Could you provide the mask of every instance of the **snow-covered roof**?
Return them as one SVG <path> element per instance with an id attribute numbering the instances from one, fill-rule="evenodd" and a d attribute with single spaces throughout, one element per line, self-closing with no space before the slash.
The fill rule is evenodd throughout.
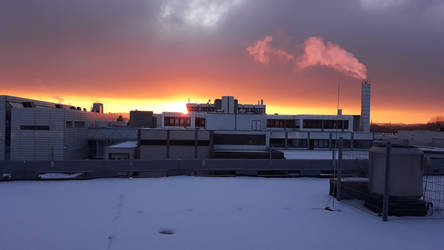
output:
<path id="1" fill-rule="evenodd" d="M 333 155 L 332 151 L 328 150 L 278 150 L 284 154 L 285 159 L 311 160 L 331 160 Z M 368 151 L 364 150 L 357 150 L 353 151 L 343 151 L 343 158 L 344 160 L 351 159 L 364 159 L 362 160 L 368 159 Z M 338 152 L 336 149 L 335 154 L 335 156 L 336 160 L 338 156 Z"/>
<path id="2" fill-rule="evenodd" d="M 289 179 L 237 177 L 233 178 L 170 177 L 164 178 L 105 179 L 49 182 L 35 181 L 0 182 L 0 194 L 3 200 L 0 213 L 1 229 L 0 239 L 2 249 L 32 249 L 36 250 L 59 249 L 146 249 L 173 250 L 186 249 L 203 250 L 246 249 L 265 250 L 312 249 L 353 250 L 393 249 L 412 250 L 424 249 L 431 250 L 443 248 L 442 232 L 444 221 L 438 212 L 426 218 L 398 217 L 389 217 L 389 222 L 383 223 L 380 217 L 363 207 L 362 203 L 354 200 L 334 201 L 328 196 L 328 179 L 312 178 Z M 333 211 L 324 210 L 326 206 L 332 207 Z"/>
<path id="3" fill-rule="evenodd" d="M 133 148 L 137 147 L 137 141 L 127 141 L 122 143 L 116 144 L 109 146 L 111 148 Z"/>

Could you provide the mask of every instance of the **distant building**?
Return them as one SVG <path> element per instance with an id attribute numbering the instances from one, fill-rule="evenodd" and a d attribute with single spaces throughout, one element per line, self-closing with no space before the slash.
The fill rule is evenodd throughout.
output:
<path id="1" fill-rule="evenodd" d="M 93 112 L 88 112 L 78 107 L 10 96 L 0 95 L 0 160 L 64 160 L 83 159 L 88 157 L 88 128 L 95 127 L 101 123 L 108 123 L 116 120 L 116 116 Z"/>
<path id="2" fill-rule="evenodd" d="M 256 105 L 248 104 L 241 104 L 233 96 L 224 96 L 220 99 L 216 99 L 213 103 L 187 103 L 188 113 L 164 112 L 158 117 L 162 120 L 157 129 L 150 130 L 143 129 L 139 130 L 139 152 L 140 159 L 158 158 L 166 158 L 173 159 L 178 158 L 177 154 L 169 150 L 176 150 L 178 145 L 182 153 L 179 158 L 186 159 L 197 158 L 192 148 L 203 143 L 192 137 L 193 133 L 201 133 L 209 130 L 209 148 L 204 150 L 208 150 L 210 157 L 233 155 L 250 156 L 254 153 L 262 156 L 269 157 L 264 153 L 270 150 L 291 149 L 330 149 L 335 148 L 340 137 L 344 139 L 344 149 L 367 149 L 371 146 L 373 139 L 373 134 L 369 132 L 370 120 L 370 83 L 362 82 L 362 90 L 361 115 L 344 115 L 340 109 L 336 115 L 269 115 L 265 114 L 266 106 L 262 100 Z M 143 139 L 148 134 L 162 136 L 152 141 L 147 146 L 148 141 Z M 181 141 L 172 137 L 180 138 L 188 138 Z"/>
<path id="3" fill-rule="evenodd" d="M 370 83 L 362 82 L 361 115 L 344 115 L 340 109 L 336 115 L 312 115 L 302 114 L 290 115 L 266 114 L 266 106 L 261 99 L 257 104 L 241 104 L 232 96 L 225 96 L 210 103 L 187 103 L 188 113 L 166 112 L 155 114 L 150 111 L 130 111 L 129 127 L 124 121 L 117 121 L 118 115 L 103 114 L 103 104 L 95 103 L 91 113 L 79 107 L 8 96 L 0 96 L 0 160 L 66 160 L 90 158 L 112 159 L 202 159 L 215 157 L 248 158 L 280 157 L 279 149 L 306 149 L 311 150 L 336 148 L 340 137 L 344 140 L 344 148 L 351 150 L 370 148 L 374 137 L 369 131 L 370 121 Z M 116 146 L 109 146 L 118 143 Z"/>

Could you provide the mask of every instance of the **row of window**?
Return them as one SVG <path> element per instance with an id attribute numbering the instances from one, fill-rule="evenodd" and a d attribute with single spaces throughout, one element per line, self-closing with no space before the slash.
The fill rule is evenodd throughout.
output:
<path id="1" fill-rule="evenodd" d="M 287 119 L 267 119 L 267 128 L 299 128 L 299 120 Z"/>
<path id="2" fill-rule="evenodd" d="M 264 114 L 265 112 L 265 108 L 246 108 L 240 107 L 242 108 L 238 108 L 237 112 L 240 113 L 249 113 L 260 114 Z"/>
<path id="3" fill-rule="evenodd" d="M 329 147 L 336 148 L 337 146 L 338 140 L 320 139 L 309 139 L 311 140 L 303 139 L 287 139 L 287 146 L 291 148 L 331 148 Z M 370 148 L 372 141 L 370 140 L 343 140 L 343 148 L 351 148 L 353 142 L 353 148 L 366 149 Z M 270 139 L 270 147 L 285 147 L 285 139 Z"/>
<path id="4" fill-rule="evenodd" d="M 50 129 L 49 126 L 45 125 L 21 125 L 20 128 L 22 130 L 48 130 Z"/>
<path id="5" fill-rule="evenodd" d="M 189 117 L 165 117 L 164 120 L 164 126 L 186 127 L 190 127 L 191 125 L 191 118 Z M 205 127 L 206 121 L 206 119 L 204 118 L 196 117 L 195 120 L 195 127 Z"/>
<path id="6" fill-rule="evenodd" d="M 310 129 L 348 129 L 349 127 L 348 120 L 329 120 L 311 119 L 304 119 L 303 122 L 303 128 Z"/>
<path id="7" fill-rule="evenodd" d="M 187 107 L 188 112 L 205 112 L 209 113 L 210 112 L 214 112 L 216 111 L 215 107 L 211 107 L 205 106 L 204 107 L 198 106 L 193 106 L 191 107 Z"/>
<path id="8" fill-rule="evenodd" d="M 164 125 L 167 126 L 185 127 L 189 127 L 191 123 L 191 118 L 189 117 L 164 117 Z"/>
<path id="9" fill-rule="evenodd" d="M 50 127 L 47 125 L 21 125 L 20 128 L 22 130 L 50 130 Z M 86 126 L 85 121 L 66 121 L 66 128 L 85 128 Z"/>
<path id="10" fill-rule="evenodd" d="M 85 128 L 86 126 L 85 121 L 66 121 L 66 128 Z"/>

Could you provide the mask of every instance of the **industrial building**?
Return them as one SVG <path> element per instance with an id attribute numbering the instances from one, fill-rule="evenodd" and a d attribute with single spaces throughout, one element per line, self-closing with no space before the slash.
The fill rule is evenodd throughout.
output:
<path id="1" fill-rule="evenodd" d="M 115 115 L 103 114 L 103 104 L 94 104 L 93 110 L 97 112 L 90 112 L 83 108 L 68 105 L 46 102 L 24 98 L 0 95 L 0 160 L 60 160 L 83 159 L 88 157 L 88 129 L 103 126 L 108 126 L 118 118 Z"/>
<path id="2" fill-rule="evenodd" d="M 340 137 L 344 139 L 344 148 L 353 150 L 370 148 L 373 140 L 373 134 L 369 132 L 370 124 L 370 84 L 364 81 L 362 85 L 361 100 L 361 115 L 343 115 L 340 109 L 336 115 L 266 115 L 266 106 L 261 99 L 257 104 L 240 104 L 238 100 L 231 96 L 224 96 L 220 99 L 216 99 L 213 103 L 187 103 L 188 113 L 164 112 L 159 116 L 160 122 L 159 127 L 155 129 L 139 129 L 139 137 L 138 156 L 142 159 L 170 159 L 217 158 L 221 157 L 236 158 L 280 158 L 279 150 L 292 149 L 303 149 L 314 150 L 335 148 Z M 204 141 L 197 140 L 195 135 L 205 132 L 209 132 Z M 148 143 L 143 137 L 148 134 L 155 136 L 156 141 Z M 183 154 L 174 153 L 178 148 Z M 197 153 L 203 151 L 207 154 Z M 182 137 L 187 139 L 180 141 Z M 198 152 L 197 147 L 201 147 Z"/>
<path id="3" fill-rule="evenodd" d="M 340 137 L 344 138 L 344 148 L 352 150 L 367 149 L 372 145 L 373 134 L 369 132 L 370 122 L 370 84 L 364 81 L 362 85 L 361 100 L 361 115 L 344 115 L 340 109 L 336 115 L 290 115 L 266 114 L 266 106 L 262 99 L 256 104 L 241 104 L 232 96 L 225 96 L 210 103 L 187 103 L 188 113 L 166 112 L 155 114 L 150 111 L 131 111 L 129 122 L 117 121 L 117 115 L 103 114 L 103 104 L 95 103 L 90 112 L 79 107 L 8 96 L 0 96 L 0 160 L 52 160 L 95 159 L 188 159 L 223 158 L 279 158 L 283 155 L 282 150 L 291 149 L 317 150 L 335 148 Z M 124 141 L 132 141 L 130 148 Z"/>

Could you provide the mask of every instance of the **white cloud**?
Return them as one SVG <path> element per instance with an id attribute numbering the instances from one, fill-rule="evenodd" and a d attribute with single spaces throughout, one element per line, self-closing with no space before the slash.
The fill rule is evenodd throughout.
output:
<path id="1" fill-rule="evenodd" d="M 360 0 L 361 4 L 362 7 L 368 9 L 384 9 L 392 7 L 400 6 L 404 4 L 408 3 L 412 0 Z"/>
<path id="2" fill-rule="evenodd" d="M 177 23 L 203 27 L 206 28 L 214 28 L 220 23 L 230 10 L 244 2 L 244 0 L 164 0 L 159 17 L 162 22 L 168 24 L 177 24 Z"/>

